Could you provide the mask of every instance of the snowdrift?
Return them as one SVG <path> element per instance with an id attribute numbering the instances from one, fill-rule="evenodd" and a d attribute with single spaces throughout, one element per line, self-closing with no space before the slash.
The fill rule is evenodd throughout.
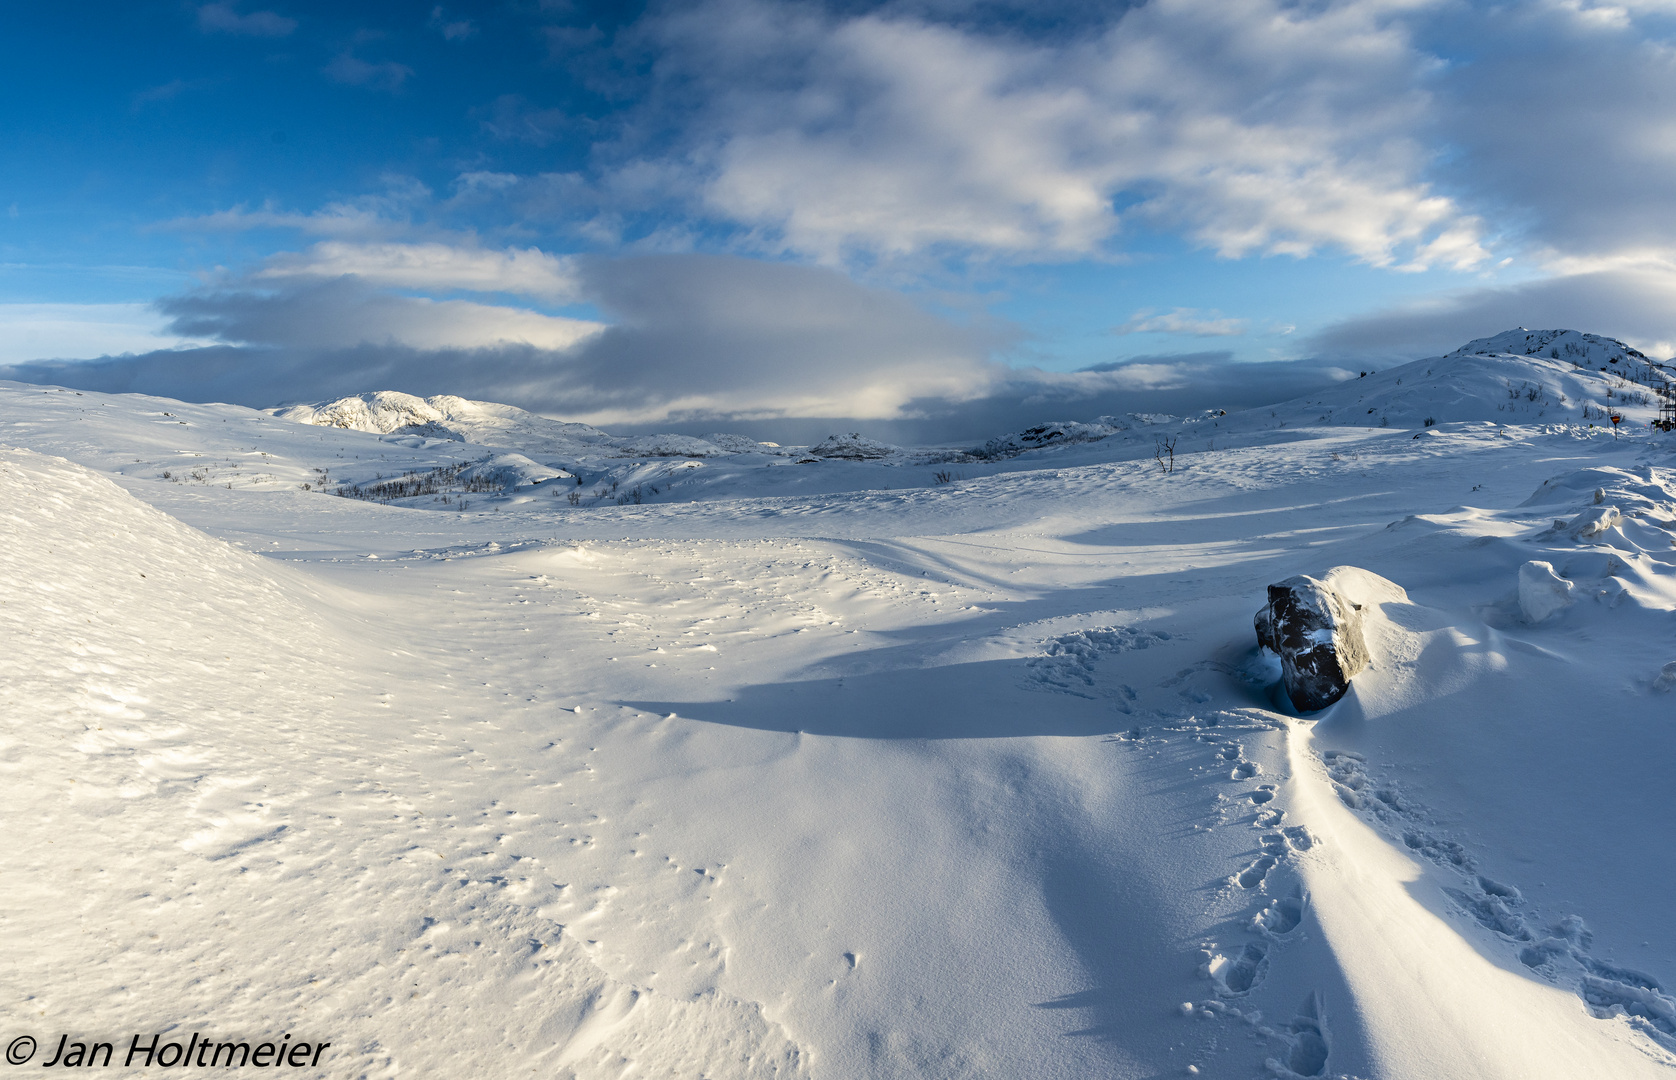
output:
<path id="1" fill-rule="evenodd" d="M 513 1059 L 560 1077 L 616 1074 L 629 1056 L 653 1076 L 807 1077 L 806 1056 L 759 1007 L 708 987 L 685 997 L 662 994 L 611 973 L 554 915 L 566 883 L 529 880 L 533 859 L 487 853 L 474 819 L 492 812 L 459 787 L 471 766 L 436 748 L 449 709 L 502 718 L 503 703 L 434 705 L 435 670 L 400 650 L 411 641 L 379 631 L 379 603 L 311 580 L 179 523 L 79 465 L 27 452 L 0 448 L 0 572 L 9 584 L 0 619 L 7 650 L 0 692 L 0 814 L 16 831 L 7 843 L 0 919 L 15 937 L 1 982 L 12 1001 L 30 1003 L 8 1019 L 37 1033 L 44 1063 L 60 1031 L 110 1040 L 120 1032 L 198 1033 L 210 1040 L 330 1042 L 320 1067 L 289 1071 L 296 1076 L 499 1076 Z"/>

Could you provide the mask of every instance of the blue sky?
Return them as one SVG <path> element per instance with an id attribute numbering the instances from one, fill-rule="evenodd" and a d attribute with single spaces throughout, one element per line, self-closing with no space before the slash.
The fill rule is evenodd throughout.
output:
<path id="1" fill-rule="evenodd" d="M 490 398 L 620 427 L 715 428 L 838 420 L 949 433 L 1046 408 L 1058 414 L 1269 401 L 1361 365 L 1428 355 L 1517 324 L 1606 332 L 1661 356 L 1676 352 L 1676 66 L 1668 4 L 1552 0 L 1509 7 L 1420 0 L 1155 0 L 1141 5 L 703 1 L 685 3 L 226 3 L 34 5 L 9 12 L 1 40 L 0 375 L 258 405 L 385 388 Z"/>

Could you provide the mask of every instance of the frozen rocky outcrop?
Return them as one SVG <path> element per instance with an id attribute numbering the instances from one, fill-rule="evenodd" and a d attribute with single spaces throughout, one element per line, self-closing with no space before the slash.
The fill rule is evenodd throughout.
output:
<path id="1" fill-rule="evenodd" d="M 1660 674 L 1653 680 L 1653 687 L 1658 690 L 1668 692 L 1676 689 L 1676 660 L 1663 665 Z"/>
<path id="2" fill-rule="evenodd" d="M 1256 613 L 1254 623 L 1259 644 L 1281 658 L 1284 683 L 1289 699 L 1300 712 L 1318 711 L 1338 701 L 1348 689 L 1352 678 L 1368 666 L 1370 656 L 1363 629 L 1363 610 L 1369 604 L 1385 600 L 1407 600 L 1404 590 L 1383 578 L 1357 567 L 1341 566 L 1329 570 L 1319 578 L 1301 574 L 1268 586 L 1268 603 Z"/>
<path id="3" fill-rule="evenodd" d="M 1090 422 L 1060 421 L 1039 424 L 1022 431 L 990 439 L 984 446 L 973 451 L 974 455 L 983 458 L 1003 458 L 1015 456 L 1028 450 L 1050 446 L 1099 441 L 1130 427 L 1115 417 L 1101 416 Z"/>
<path id="4" fill-rule="evenodd" d="M 879 460 L 894 457 L 901 453 L 901 448 L 862 436 L 853 432 L 846 435 L 830 435 L 820 443 L 808 449 L 807 454 L 818 458 L 852 460 Z"/>

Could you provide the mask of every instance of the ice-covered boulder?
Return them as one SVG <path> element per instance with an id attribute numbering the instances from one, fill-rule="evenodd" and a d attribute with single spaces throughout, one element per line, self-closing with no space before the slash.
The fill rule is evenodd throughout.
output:
<path id="1" fill-rule="evenodd" d="M 1369 664 L 1369 652 L 1363 630 L 1363 610 L 1368 604 L 1383 600 L 1407 600 L 1403 589 L 1383 578 L 1357 567 L 1335 567 L 1320 578 L 1300 574 L 1268 587 L 1268 602 L 1254 619 L 1259 644 L 1280 656 L 1287 695 L 1300 713 L 1321 710 L 1337 701 L 1347 692 L 1351 679 Z"/>
<path id="2" fill-rule="evenodd" d="M 1574 583 L 1561 577 L 1550 562 L 1534 560 L 1522 564 L 1519 573 L 1519 598 L 1521 611 L 1530 623 L 1540 623 L 1573 602 Z"/>
<path id="3" fill-rule="evenodd" d="M 1676 689 L 1676 660 L 1664 665 L 1660 673 L 1653 681 L 1654 688 L 1658 690 L 1668 692 Z"/>
<path id="4" fill-rule="evenodd" d="M 1616 506 L 1598 506 L 1585 511 L 1569 523 L 1568 530 L 1574 538 L 1585 541 L 1602 535 L 1619 526 L 1622 521 L 1622 515 Z"/>

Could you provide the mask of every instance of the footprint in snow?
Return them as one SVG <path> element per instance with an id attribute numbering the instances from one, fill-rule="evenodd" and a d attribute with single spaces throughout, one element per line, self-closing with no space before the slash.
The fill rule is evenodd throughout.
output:
<path id="1" fill-rule="evenodd" d="M 1316 1077 L 1326 1075 L 1330 1045 L 1319 994 L 1311 993 L 1301 1005 L 1297 1017 L 1274 1033 L 1288 1045 L 1285 1059 L 1270 1058 L 1267 1063 L 1270 1071 L 1281 1077 Z"/>
<path id="2" fill-rule="evenodd" d="M 1232 955 L 1210 953 L 1203 970 L 1217 988 L 1217 992 L 1223 996 L 1239 996 L 1247 993 L 1259 984 L 1266 975 L 1268 970 L 1267 945 L 1260 943 L 1249 943 Z"/>
<path id="3" fill-rule="evenodd" d="M 1253 917 L 1253 929 L 1271 938 L 1280 938 L 1289 934 L 1301 924 L 1307 901 L 1300 888 L 1292 896 L 1273 899 Z"/>

